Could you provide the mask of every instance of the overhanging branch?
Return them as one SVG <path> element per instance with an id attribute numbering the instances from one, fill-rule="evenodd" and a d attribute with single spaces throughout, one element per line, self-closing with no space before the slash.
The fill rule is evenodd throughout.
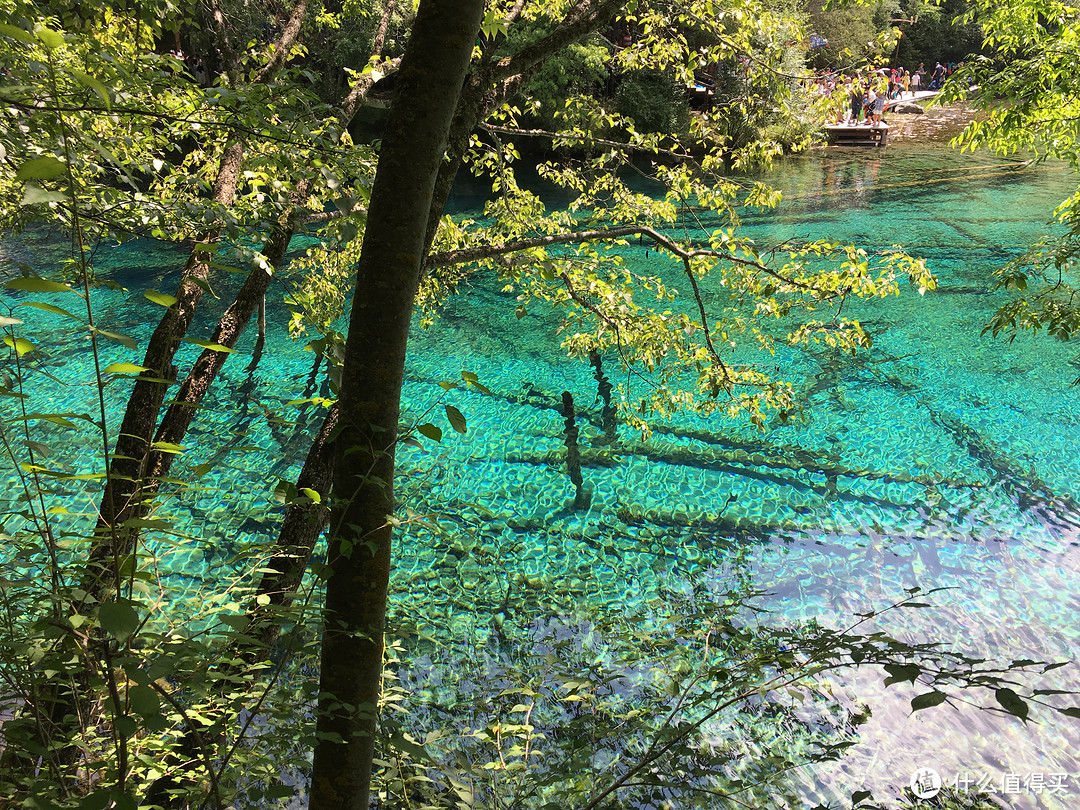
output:
<path id="1" fill-rule="evenodd" d="M 529 137 L 546 138 L 552 140 L 565 140 L 611 147 L 633 152 L 639 152 L 658 155 L 665 155 L 681 162 L 694 160 L 693 156 L 672 150 L 656 146 L 649 146 L 623 142 L 583 135 L 574 135 L 566 133 L 558 133 L 540 129 L 524 129 L 486 124 L 482 124 L 480 128 L 490 132 L 521 137 Z"/>
<path id="2" fill-rule="evenodd" d="M 648 226 L 628 225 L 604 229 L 587 230 L 534 237 L 495 245 L 486 245 L 432 254 L 428 258 L 425 269 L 429 271 L 435 268 L 478 261 L 540 247 L 578 242 L 612 240 L 638 235 L 649 239 L 668 252 L 684 261 L 699 257 L 715 258 L 760 271 L 780 282 L 807 292 L 825 294 L 829 292 L 788 277 L 760 262 L 720 251 L 701 249 L 686 250 L 665 235 Z"/>

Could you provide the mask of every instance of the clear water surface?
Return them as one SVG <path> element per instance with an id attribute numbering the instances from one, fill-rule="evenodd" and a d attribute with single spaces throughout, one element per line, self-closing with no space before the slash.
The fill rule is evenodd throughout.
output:
<path id="1" fill-rule="evenodd" d="M 1069 660 L 1080 650 L 1080 412 L 1076 407 L 1074 348 L 1044 339 L 997 340 L 979 333 L 1002 297 L 985 293 L 992 271 L 1040 234 L 1071 179 L 1062 166 L 1020 166 L 984 156 L 960 155 L 934 143 L 899 142 L 885 151 L 839 151 L 785 160 L 772 177 L 786 197 L 778 212 L 748 216 L 747 229 L 763 243 L 801 236 L 854 242 L 870 250 L 901 244 L 926 259 L 941 287 L 922 298 L 912 290 L 859 312 L 876 339 L 873 350 L 853 359 L 822 349 L 780 352 L 774 361 L 808 397 L 806 417 L 763 432 L 731 422 L 683 417 L 642 445 L 624 434 L 618 465 L 585 469 L 594 498 L 588 511 L 571 511 L 572 488 L 563 468 L 562 416 L 554 406 L 562 390 L 571 390 L 585 413 L 598 409 L 591 367 L 562 355 L 550 321 L 531 315 L 520 321 L 496 283 L 475 278 L 432 330 L 416 334 L 408 362 L 405 418 L 419 417 L 441 400 L 457 406 L 469 420 L 467 435 L 450 432 L 438 448 L 404 453 L 401 489 L 419 511 L 468 512 L 475 503 L 490 511 L 479 533 L 464 541 L 405 533 L 398 544 L 396 609 L 415 632 L 484 642 L 510 576 L 523 576 L 586 603 L 635 604 L 681 584 L 725 579 L 736 568 L 769 594 L 778 621 L 812 619 L 844 627 L 854 613 L 892 603 L 911 587 L 949 587 L 933 597 L 937 608 L 892 614 L 882 627 L 909 641 L 936 640 L 993 659 Z M 213 473 L 165 505 L 189 534 L 163 545 L 158 565 L 174 599 L 198 600 L 207 577 L 259 539 L 271 537 L 281 510 L 271 494 L 278 479 L 296 476 L 318 410 L 287 404 L 304 393 L 313 356 L 283 335 L 286 312 L 273 295 L 269 349 L 255 370 L 245 371 L 254 339 L 247 334 L 194 427 L 178 473 L 212 461 Z M 1064 794 L 1023 787 L 998 794 L 1011 807 L 1068 808 L 1080 801 L 1080 723 L 1043 711 L 1030 723 L 963 705 L 910 713 L 909 699 L 923 689 L 883 685 L 880 669 L 837 675 L 836 694 L 858 695 L 873 711 L 844 760 L 803 775 L 807 801 L 842 801 L 861 788 L 896 797 L 917 767 L 931 765 L 947 780 L 968 775 L 1000 787 L 1008 775 L 1066 774 Z M 32 360 L 27 390 L 59 410 L 92 414 L 84 337 L 65 319 L 20 308 L 44 356 Z M 140 294 L 147 289 L 170 290 L 183 258 L 171 250 L 139 244 L 101 255 L 127 291 L 94 293 L 109 328 L 145 341 L 160 311 Z M 47 425 L 56 469 L 80 470 L 97 451 L 96 435 Z M 63 248 L 17 239 L 0 250 L 48 274 Z M 90 518 L 96 486 L 68 484 L 67 507 Z M 437 382 L 459 379 L 462 368 L 477 373 L 493 395 L 460 388 L 446 394 Z M 1063 668 L 1039 685 L 1080 689 L 1074 668 Z M 110 342 L 105 360 L 138 362 L 140 355 Z M 628 260 L 645 268 L 658 259 L 635 245 L 625 249 Z M 124 381 L 107 388 L 114 418 L 126 397 Z M 224 276 L 216 313 L 236 280 Z M 723 526 L 711 519 L 734 494 Z M 189 345 L 180 359 L 182 371 L 199 350 Z M 5 492 L 16 492 L 17 476 L 8 468 Z M 458 210 L 478 204 L 463 191 Z M 582 423 L 586 441 L 598 429 Z"/>

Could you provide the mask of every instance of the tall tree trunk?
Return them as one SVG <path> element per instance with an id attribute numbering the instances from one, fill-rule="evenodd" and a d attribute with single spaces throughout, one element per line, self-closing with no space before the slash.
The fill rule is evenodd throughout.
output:
<path id="1" fill-rule="evenodd" d="M 310 804 L 323 810 L 367 810 L 383 657 L 383 640 L 391 551 L 391 527 L 386 518 L 393 512 L 394 453 L 409 324 L 419 276 L 434 185 L 445 152 L 448 132 L 476 39 L 484 4 L 483 0 L 422 0 L 400 71 L 374 183 L 357 277 L 339 399 L 340 433 L 335 443 L 334 493 L 339 504 L 332 519 L 322 647 L 320 696 Z"/>
<path id="2" fill-rule="evenodd" d="M 119 432 L 99 510 L 97 536 L 89 554 L 90 571 L 82 586 L 87 593 L 86 602 L 91 605 L 100 599 L 113 587 L 117 560 L 130 552 L 133 536 L 122 525 L 127 518 L 137 515 L 142 499 L 139 486 L 145 474 L 145 466 L 167 385 L 163 380 L 172 380 L 176 376 L 173 366 L 175 355 L 194 318 L 210 269 L 208 255 L 202 249 L 218 240 L 219 230 L 214 230 L 206 235 L 191 253 L 180 280 L 176 294 L 177 302 L 169 307 L 150 339 L 142 364 L 148 369 L 136 379 Z M 235 196 L 244 150 L 243 142 L 234 140 L 225 147 L 211 198 L 213 202 L 226 206 L 231 204 Z"/>
<path id="3" fill-rule="evenodd" d="M 200 355 L 163 418 L 155 436 L 155 441 L 178 444 L 182 442 L 203 398 L 228 358 L 228 352 L 206 349 Z M 264 300 L 272 278 L 271 270 L 255 266 L 249 274 L 234 300 L 220 319 L 210 342 L 233 348 L 249 322 Z M 262 254 L 273 272 L 281 265 L 293 235 L 293 229 L 287 225 L 276 225 L 263 246 Z M 150 450 L 146 466 L 147 480 L 143 485 L 146 492 L 156 491 L 159 479 L 167 474 L 176 455 Z"/>
<path id="4" fill-rule="evenodd" d="M 93 605 L 117 585 L 115 572 L 120 558 L 130 553 L 137 539 L 139 529 L 124 527 L 127 520 L 141 516 L 149 493 L 143 491 L 151 447 L 167 386 L 162 380 L 175 379 L 173 361 L 180 344 L 191 325 L 210 271 L 210 259 L 204 249 L 218 240 L 222 228 L 214 227 L 206 233 L 189 257 L 176 292 L 177 303 L 170 306 L 151 337 L 143 362 L 148 370 L 139 376 L 129 399 L 117 440 L 100 506 L 95 541 L 90 551 L 88 573 L 81 585 L 86 594 L 82 604 Z M 274 42 L 272 57 L 254 77 L 256 83 L 270 83 L 286 62 L 299 37 L 310 0 L 297 0 L 286 19 L 281 20 L 282 30 Z M 226 144 L 211 194 L 211 201 L 224 207 L 230 206 L 234 201 L 245 151 L 245 141 L 234 137 Z M 227 26 L 215 2 L 211 10 L 223 38 Z M 230 59 L 229 69 L 236 69 L 236 59 Z"/>

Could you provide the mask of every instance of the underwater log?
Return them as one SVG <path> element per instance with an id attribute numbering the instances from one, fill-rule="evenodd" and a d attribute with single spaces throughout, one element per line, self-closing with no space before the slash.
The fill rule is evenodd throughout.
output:
<path id="1" fill-rule="evenodd" d="M 579 432 L 576 423 L 576 416 L 572 394 L 568 391 L 564 391 L 562 395 L 563 413 L 565 420 L 565 442 L 567 449 L 567 464 L 569 476 L 575 487 L 574 509 L 582 509 L 588 505 L 588 498 L 584 488 L 584 482 L 581 470 L 581 458 L 578 443 Z"/>
<path id="2" fill-rule="evenodd" d="M 594 376 L 598 384 L 598 394 L 602 401 L 601 421 L 605 437 L 605 444 L 617 440 L 616 409 L 612 403 L 612 386 L 604 374 L 602 366 L 602 358 L 595 349 L 590 351 L 589 356 L 590 362 L 594 368 Z"/>

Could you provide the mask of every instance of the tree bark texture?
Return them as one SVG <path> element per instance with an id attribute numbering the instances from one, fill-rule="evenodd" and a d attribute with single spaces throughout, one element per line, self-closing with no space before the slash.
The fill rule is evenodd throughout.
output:
<path id="1" fill-rule="evenodd" d="M 484 0 L 422 0 L 402 63 L 374 183 L 357 277 L 339 399 L 340 432 L 335 442 L 334 496 L 336 503 L 332 519 L 321 660 L 321 682 L 310 803 L 321 810 L 367 810 L 383 659 L 383 640 L 391 551 L 391 527 L 386 518 L 393 512 L 394 453 L 409 324 L 420 271 L 435 180 L 446 151 L 447 137 L 479 28 Z"/>
<path id="2" fill-rule="evenodd" d="M 200 283 L 207 280 L 210 267 L 206 254 L 196 249 L 190 255 L 178 285 L 175 304 L 169 307 L 151 337 L 142 364 L 149 369 L 136 379 L 118 435 L 99 511 L 98 538 L 90 552 L 91 575 L 83 587 L 88 593 L 88 601 L 100 600 L 114 583 L 106 573 L 117 558 L 130 552 L 128 539 L 122 525 L 123 521 L 137 513 L 140 498 L 139 489 L 167 385 L 156 380 L 174 379 L 173 361 L 181 341 L 188 331 L 203 293 Z M 212 196 L 213 202 L 228 206 L 234 199 L 245 148 L 240 141 L 233 141 L 226 148 L 222 157 Z M 219 233 L 216 229 L 199 242 L 199 247 L 215 242 Z"/>
<path id="3" fill-rule="evenodd" d="M 181 443 L 205 395 L 229 356 L 227 352 L 205 349 L 199 356 L 162 420 L 155 436 L 155 442 Z M 234 299 L 220 319 L 210 342 L 233 348 L 249 322 L 264 300 L 272 278 L 272 271 L 254 266 Z M 274 228 L 263 247 L 262 253 L 270 267 L 276 271 L 283 261 L 293 234 L 291 227 L 278 225 Z M 158 479 L 167 475 L 175 454 L 150 450 L 146 467 L 148 480 L 144 486 L 155 491 Z"/>
<path id="4" fill-rule="evenodd" d="M 513 54 L 496 60 L 489 58 L 470 72 L 449 130 L 447 157 L 440 168 L 433 195 L 433 202 L 429 214 L 425 245 L 425 257 L 431 248 L 457 173 L 463 162 L 472 134 L 483 120 L 517 91 L 520 86 L 537 72 L 550 56 L 571 43 L 581 41 L 610 22 L 624 5 L 625 0 L 579 0 L 568 12 L 563 22 L 545 37 Z"/>
<path id="5" fill-rule="evenodd" d="M 260 566 L 265 569 L 256 592 L 256 598 L 250 603 L 247 614 L 249 620 L 244 635 L 258 640 L 260 648 L 245 648 L 234 644 L 236 656 L 252 661 L 256 655 L 265 654 L 277 641 L 281 628 L 283 608 L 287 607 L 300 586 L 311 554 L 319 537 L 328 524 L 330 515 L 326 505 L 331 490 L 333 471 L 333 443 L 331 439 L 338 422 L 338 405 L 328 411 L 323 424 L 308 454 L 296 484 L 298 490 L 306 488 L 314 490 L 322 496 L 322 504 L 293 503 L 288 507 L 272 557 Z M 258 603 L 258 596 L 268 596 L 269 602 L 263 606 Z"/>

